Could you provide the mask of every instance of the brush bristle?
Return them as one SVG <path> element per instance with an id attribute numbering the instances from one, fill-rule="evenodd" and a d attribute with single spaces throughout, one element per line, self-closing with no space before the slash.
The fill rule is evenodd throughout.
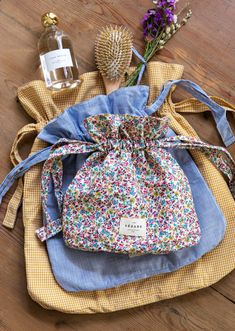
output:
<path id="1" fill-rule="evenodd" d="M 127 70 L 130 65 L 131 60 L 132 56 L 132 35 L 130 31 L 126 28 L 121 26 L 120 27 L 116 26 L 115 27 L 109 26 L 105 26 L 100 32 L 97 37 L 95 45 L 95 56 L 96 62 L 98 69 L 102 75 L 111 80 L 116 80 L 123 76 Z"/>

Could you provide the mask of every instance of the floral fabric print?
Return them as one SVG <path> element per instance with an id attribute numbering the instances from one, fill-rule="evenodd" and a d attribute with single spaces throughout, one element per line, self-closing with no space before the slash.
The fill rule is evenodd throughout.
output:
<path id="1" fill-rule="evenodd" d="M 200 228 L 194 206 L 190 187 L 187 178 L 173 157 L 168 153 L 167 148 L 196 148 L 207 154 L 212 162 L 229 177 L 231 187 L 234 191 L 234 163 L 228 152 L 221 147 L 211 146 L 195 139 L 181 136 L 168 138 L 164 138 L 168 127 L 166 118 L 146 117 L 141 117 L 126 115 L 106 115 L 92 116 L 86 119 L 85 124 L 87 130 L 95 143 L 87 143 L 76 141 L 62 140 L 54 146 L 49 159 L 45 162 L 42 177 L 42 198 L 47 224 L 36 232 L 41 241 L 49 238 L 62 230 L 65 243 L 72 248 L 89 251 L 102 251 L 133 254 L 164 254 L 184 248 L 196 245 L 200 239 Z M 61 189 L 63 172 L 62 157 L 71 154 L 87 153 L 92 152 L 83 166 L 77 173 L 63 196 Z M 135 218 L 146 220 L 146 236 L 120 234 L 120 223 L 123 218 L 128 218 L 130 222 Z M 51 221 L 47 205 L 49 184 L 52 178 L 59 209 L 61 213 L 61 220 Z"/>

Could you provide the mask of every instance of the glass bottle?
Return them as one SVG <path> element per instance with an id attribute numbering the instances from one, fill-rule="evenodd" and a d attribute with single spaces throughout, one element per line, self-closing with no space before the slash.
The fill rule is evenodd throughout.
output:
<path id="1" fill-rule="evenodd" d="M 51 13 L 46 13 L 42 15 L 41 22 L 45 29 L 40 38 L 38 44 L 38 48 L 40 57 L 41 65 L 42 72 L 45 80 L 46 86 L 50 89 L 54 90 L 58 90 L 64 88 L 71 88 L 75 87 L 80 83 L 78 67 L 76 59 L 74 55 L 72 44 L 68 36 L 62 31 L 57 28 L 58 18 L 55 14 Z"/>

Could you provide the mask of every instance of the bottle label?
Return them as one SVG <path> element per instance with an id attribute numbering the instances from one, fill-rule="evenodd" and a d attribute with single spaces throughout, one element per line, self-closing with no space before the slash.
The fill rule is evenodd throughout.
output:
<path id="1" fill-rule="evenodd" d="M 56 69 L 66 67 L 72 67 L 73 65 L 71 54 L 69 49 L 59 49 L 57 50 L 51 51 L 43 55 L 40 55 L 41 64 L 44 64 L 45 67 L 45 64 L 48 71 L 53 71 Z"/>
<path id="2" fill-rule="evenodd" d="M 146 218 L 121 218 L 120 223 L 119 234 L 133 236 L 140 236 L 146 238 Z"/>

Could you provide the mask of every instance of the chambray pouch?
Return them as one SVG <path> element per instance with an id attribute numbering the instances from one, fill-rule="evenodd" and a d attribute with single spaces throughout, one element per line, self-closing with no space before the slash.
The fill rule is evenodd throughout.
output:
<path id="1" fill-rule="evenodd" d="M 225 226 L 224 218 L 204 180 L 192 159 L 186 150 L 173 150 L 171 152 L 177 160 L 187 176 L 190 184 L 197 214 L 199 219 L 201 230 L 201 240 L 197 246 L 165 255 L 149 255 L 131 258 L 122 255 L 106 253 L 93 253 L 71 250 L 64 245 L 61 233 L 47 241 L 47 248 L 54 275 L 60 285 L 68 291 L 92 290 L 109 288 L 159 273 L 173 271 L 183 266 L 193 262 L 218 245 L 224 234 Z M 148 96 L 148 88 L 144 86 L 119 90 L 108 96 L 99 96 L 87 102 L 83 102 L 68 109 L 60 116 L 48 124 L 38 137 L 51 144 L 55 143 L 62 137 L 73 139 L 91 141 L 83 125 L 83 121 L 86 117 L 99 113 L 127 113 L 137 115 L 146 115 L 151 113 L 145 109 Z M 71 155 L 64 160 L 64 168 L 63 191 L 67 189 L 69 183 L 77 171 L 81 167 L 87 156 L 83 155 Z M 38 162 L 44 161 L 48 156 L 50 148 L 37 153 L 37 158 L 32 158 L 23 165 L 19 166 L 8 178 L 10 182 L 24 173 L 29 167 Z M 55 198 L 51 192 L 49 196 L 51 206 L 50 211 L 52 216 L 56 217 L 58 211 L 55 207 Z M 166 136 L 175 135 L 170 128 Z M 5 194 L 2 189 L 1 194 Z"/>

